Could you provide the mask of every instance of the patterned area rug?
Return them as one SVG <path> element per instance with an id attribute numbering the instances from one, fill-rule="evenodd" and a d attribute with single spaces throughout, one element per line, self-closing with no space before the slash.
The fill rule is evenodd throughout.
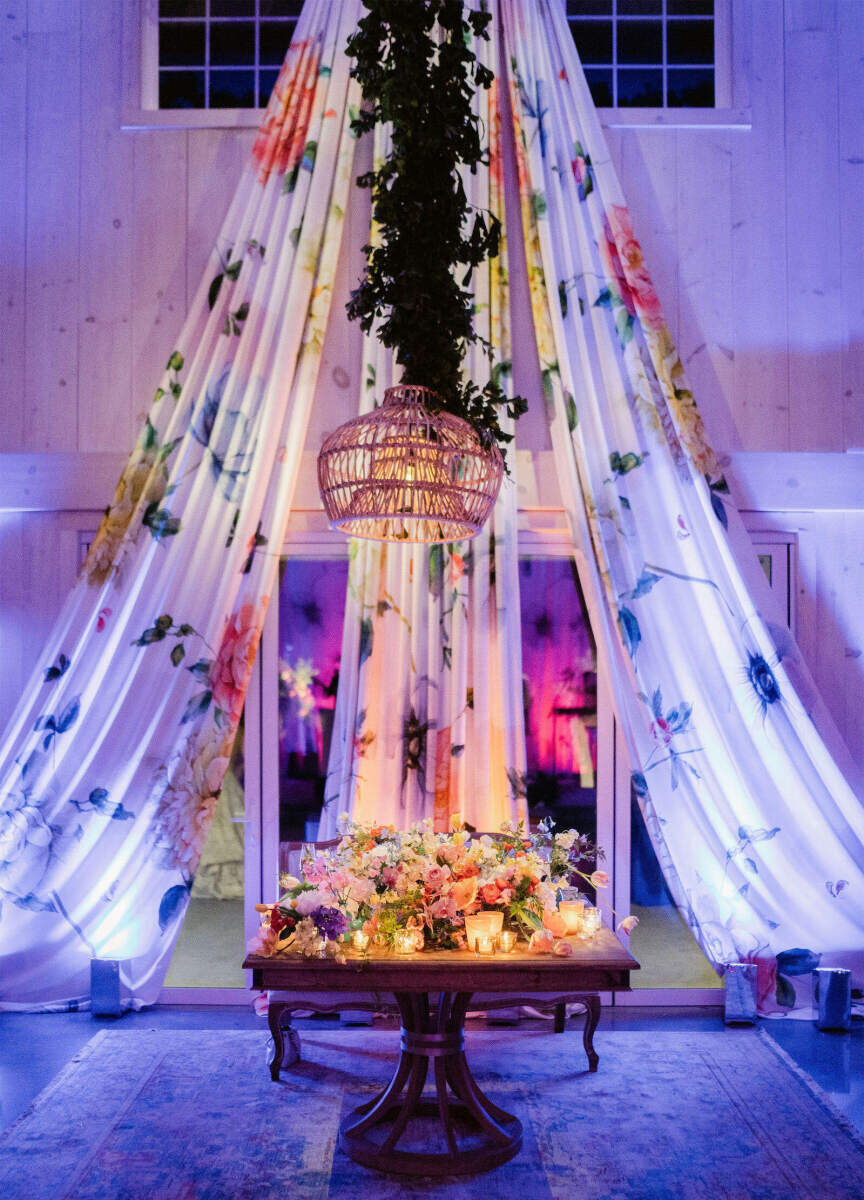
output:
<path id="1" fill-rule="evenodd" d="M 521 1117 L 525 1132 L 523 1150 L 513 1161 L 486 1175 L 426 1183 L 378 1175 L 353 1164 L 335 1146 L 340 1116 L 386 1081 L 397 1045 L 397 1033 L 365 1030 L 303 1033 L 303 1059 L 271 1084 L 265 1062 L 266 1033 L 116 1030 L 98 1033 L 0 1141 L 0 1198 L 6 1200 L 349 1200 L 411 1197 L 510 1200 L 857 1200 L 864 1194 L 864 1147 L 813 1084 L 758 1032 L 674 1033 L 599 1032 L 600 1073 L 588 1075 L 579 1037 L 538 1031 L 468 1032 L 469 1057 L 479 1082 L 493 1099 Z"/>

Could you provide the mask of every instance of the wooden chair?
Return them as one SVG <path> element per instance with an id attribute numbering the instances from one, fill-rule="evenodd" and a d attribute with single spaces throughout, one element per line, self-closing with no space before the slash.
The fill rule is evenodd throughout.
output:
<path id="1" fill-rule="evenodd" d="M 289 1066 L 300 1057 L 301 1045 L 298 1032 L 291 1024 L 293 1017 L 302 1012 L 322 1015 L 345 1014 L 353 1012 L 379 1013 L 398 1018 L 400 1013 L 393 997 L 369 991 L 362 991 L 333 994 L 314 992 L 272 990 L 268 994 L 269 1005 L 268 1022 L 273 1041 L 273 1054 L 270 1063 L 271 1079 L 278 1081 L 280 1068 Z M 584 1010 L 583 1042 L 589 1062 L 589 1071 L 596 1072 L 599 1059 L 593 1047 L 593 1036 L 599 1020 L 601 1008 L 599 995 L 595 993 L 526 993 L 523 997 L 489 993 L 477 993 L 472 996 L 472 1013 L 499 1012 L 527 1007 L 554 1020 L 554 1033 L 565 1032 L 568 1006 L 581 1006 Z M 339 839 L 321 842 L 290 842 L 280 844 L 280 874 L 300 875 L 300 862 L 304 846 L 312 845 L 316 851 L 333 848 Z M 473 837 L 483 836 L 478 832 Z"/>

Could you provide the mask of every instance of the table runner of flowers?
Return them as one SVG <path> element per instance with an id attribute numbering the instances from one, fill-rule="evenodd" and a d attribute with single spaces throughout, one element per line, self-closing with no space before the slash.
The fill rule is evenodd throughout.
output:
<path id="1" fill-rule="evenodd" d="M 571 954 L 566 922 L 557 907 L 563 898 L 576 895 L 579 887 L 606 888 L 610 879 L 605 871 L 594 869 L 604 852 L 576 830 L 556 831 L 551 821 L 542 822 L 535 832 L 506 822 L 498 833 L 477 835 L 456 818 L 450 833 L 433 832 L 431 819 L 403 831 L 389 825 L 365 825 L 344 819 L 340 842 L 328 851 L 309 846 L 301 857 L 301 879 L 286 874 L 281 877 L 282 894 L 276 902 L 257 906 L 262 922 L 248 949 L 265 957 L 286 951 L 308 956 L 329 955 L 340 959 L 351 931 L 362 929 L 377 947 L 393 948 L 397 930 L 413 929 L 416 949 L 460 949 L 466 947 L 465 916 L 480 911 L 501 911 L 505 926 L 527 939 L 530 952 Z M 618 923 L 619 932 L 629 933 L 638 921 L 630 915 Z"/>

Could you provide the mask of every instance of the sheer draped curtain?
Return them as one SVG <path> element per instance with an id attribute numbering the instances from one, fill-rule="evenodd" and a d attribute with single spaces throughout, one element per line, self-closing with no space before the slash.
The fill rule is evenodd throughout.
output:
<path id="1" fill-rule="evenodd" d="M 318 0 L 306 5 L 245 172 L 137 442 L 84 566 L 0 747 L 0 1006 L 72 1008 L 88 1002 L 91 958 L 120 958 L 129 1005 L 153 1003 L 168 964 L 230 756 L 291 505 L 330 307 L 355 152 L 348 116 L 360 99 L 345 53 L 346 40 L 360 17 L 360 0 Z"/>
<path id="2" fill-rule="evenodd" d="M 612 667 L 616 706 L 626 729 L 634 768 L 631 782 L 674 899 L 705 952 L 715 965 L 744 958 L 759 961 L 762 1008 L 786 1008 L 795 1003 L 795 980 L 818 962 L 863 967 L 864 817 L 849 758 L 816 694 L 790 633 L 778 618 L 702 423 L 648 273 L 561 6 L 556 0 L 500 0 L 532 310 L 559 480 L 574 540 L 586 551 L 590 572 L 587 589 L 596 636 L 604 640 Z"/>
<path id="3" fill-rule="evenodd" d="M 335 834 L 340 815 L 402 827 L 429 816 L 443 830 L 458 812 L 477 829 L 498 829 L 503 821 L 526 817 L 525 764 L 515 478 L 506 476 L 493 516 L 484 531 L 471 541 L 433 546 L 352 542 L 339 686 L 321 829 L 324 837 Z M 507 237 L 497 258 L 475 272 L 476 328 L 492 347 L 491 364 L 481 346 L 475 347 L 465 366 L 481 387 L 492 370 L 506 387 L 512 379 Z M 498 82 L 478 94 L 475 102 L 489 137 L 490 168 L 464 180 L 471 203 L 498 216 L 504 229 L 504 192 Z M 392 357 L 372 336 L 365 341 L 363 410 L 372 408 L 395 379 Z M 497 38 L 477 44 L 476 52 L 494 71 L 497 67 Z M 384 149 L 379 137 L 376 155 Z"/>

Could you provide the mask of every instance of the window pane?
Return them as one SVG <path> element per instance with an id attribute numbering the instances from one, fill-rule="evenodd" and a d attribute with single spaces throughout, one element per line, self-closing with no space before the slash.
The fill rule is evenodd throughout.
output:
<path id="1" fill-rule="evenodd" d="M 226 16 L 231 17 L 255 16 L 255 0 L 210 0 L 210 17 Z"/>
<path id="2" fill-rule="evenodd" d="M 662 70 L 620 69 L 618 73 L 618 107 L 662 107 Z"/>
<path id="3" fill-rule="evenodd" d="M 205 61 L 205 26 L 203 22 L 159 22 L 159 66 L 183 66 L 188 65 L 203 66 Z"/>
<path id="4" fill-rule="evenodd" d="M 205 0 L 159 0 L 159 17 L 193 17 L 205 15 Z"/>
<path id="5" fill-rule="evenodd" d="M 244 771 L 244 726 L 242 720 L 234 744 L 228 770 L 223 781 L 192 888 L 189 903 L 165 981 L 166 987 L 244 987 L 244 977 L 239 965 L 243 958 L 244 935 L 244 832 L 245 798 Z"/>
<path id="6" fill-rule="evenodd" d="M 713 107 L 715 103 L 714 82 L 714 69 L 669 69 L 667 75 L 668 107 Z"/>
<path id="7" fill-rule="evenodd" d="M 199 71 L 159 71 L 159 108 L 170 109 L 205 108 L 205 81 L 204 70 Z"/>
<path id="8" fill-rule="evenodd" d="M 612 61 L 612 23 L 605 21 L 573 21 L 570 26 L 581 61 L 588 63 L 607 63 Z"/>
<path id="9" fill-rule="evenodd" d="M 613 107 L 612 76 L 612 70 L 586 69 L 585 73 L 595 107 Z"/>
<path id="10" fill-rule="evenodd" d="M 618 15 L 629 15 L 644 16 L 658 14 L 662 14 L 662 0 L 618 0 L 617 11 Z"/>
<path id="11" fill-rule="evenodd" d="M 260 0 L 260 17 L 298 17 L 302 8 L 303 0 Z"/>
<path id="12" fill-rule="evenodd" d="M 585 15 L 604 15 L 611 14 L 612 10 L 612 0 L 567 0 L 566 9 L 568 16 Z"/>
<path id="13" fill-rule="evenodd" d="M 551 815 L 561 828 L 573 827 L 596 838 L 597 699 L 596 651 L 573 560 L 565 558 L 531 558 L 523 558 L 519 564 L 528 804 L 532 823 Z"/>
<path id="14" fill-rule="evenodd" d="M 210 88 L 209 103 L 211 108 L 255 107 L 255 80 L 254 71 L 213 70 L 210 74 Z"/>
<path id="15" fill-rule="evenodd" d="M 280 66 L 284 59 L 294 32 L 295 22 L 270 22 L 262 21 L 260 25 L 259 62 L 263 64 Z"/>
<path id="16" fill-rule="evenodd" d="M 633 988 L 720 988 L 720 981 L 677 909 L 668 890 L 637 800 L 634 794 L 631 798 L 631 882 L 630 912 L 638 917 L 639 923 L 630 938 L 629 948 L 640 963 L 642 969 L 632 975 Z"/>
<path id="17" fill-rule="evenodd" d="M 714 0 L 667 0 L 667 15 L 674 15 L 691 16 L 698 15 L 714 15 Z"/>
<path id="18" fill-rule="evenodd" d="M 667 32 L 667 63 L 714 63 L 714 27 L 712 21 L 673 21 L 669 20 Z"/>
<path id="19" fill-rule="evenodd" d="M 279 590 L 279 735 L 280 859 L 289 842 L 316 839 L 324 792 L 338 681 L 348 574 L 348 560 L 290 558 L 283 561 L 282 581 Z"/>
<path id="20" fill-rule="evenodd" d="M 253 66 L 255 59 L 255 31 L 254 24 L 250 22 L 237 22 L 233 23 L 215 22 L 210 26 L 210 65 L 228 65 L 235 66 L 248 64 Z"/>
<path id="21" fill-rule="evenodd" d="M 259 71 L 259 92 L 258 107 L 266 107 L 269 100 L 279 74 L 278 70 L 265 70 Z"/>
<path id="22" fill-rule="evenodd" d="M 658 64 L 662 63 L 662 24 L 658 21 L 627 21 L 617 23 L 618 63 L 645 63 Z"/>

